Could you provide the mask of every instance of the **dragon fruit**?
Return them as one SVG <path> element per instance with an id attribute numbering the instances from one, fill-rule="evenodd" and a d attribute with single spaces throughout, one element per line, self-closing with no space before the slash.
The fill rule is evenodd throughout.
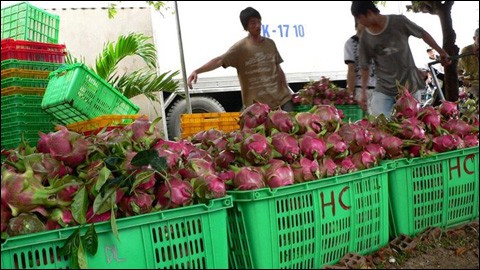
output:
<path id="1" fill-rule="evenodd" d="M 143 214 L 148 213 L 152 211 L 152 207 L 154 196 L 145 192 L 141 191 L 137 189 L 130 195 L 124 195 L 120 202 L 120 207 L 126 216 L 131 216 Z"/>
<path id="2" fill-rule="evenodd" d="M 278 131 L 294 134 L 298 130 L 298 126 L 295 121 L 295 119 L 292 114 L 286 111 L 279 109 L 280 110 L 269 111 L 268 116 L 265 124 L 268 130 L 276 129 Z"/>
<path id="3" fill-rule="evenodd" d="M 90 143 L 81 135 L 75 132 L 70 131 L 64 126 L 58 126 L 59 130 L 53 133 L 52 132 L 46 135 L 39 134 L 41 137 L 39 141 L 40 145 L 39 150 L 43 153 L 48 153 L 54 158 L 58 160 L 62 161 L 67 165 L 73 168 L 81 164 L 85 161 L 87 156 Z"/>
<path id="4" fill-rule="evenodd" d="M 326 143 L 320 138 L 312 136 L 304 135 L 300 138 L 299 142 L 300 148 L 304 156 L 310 159 L 319 159 L 323 157 L 327 149 Z"/>
<path id="5" fill-rule="evenodd" d="M 272 141 L 272 145 L 277 152 L 279 152 L 283 159 L 290 163 L 296 160 L 300 155 L 300 147 L 296 138 L 292 135 L 288 134 L 284 132 L 279 132 L 271 135 Z"/>
<path id="6" fill-rule="evenodd" d="M 258 102 L 254 102 L 253 104 L 244 109 L 240 116 L 239 125 L 241 130 L 249 129 L 253 129 L 257 127 L 266 123 L 270 109 L 270 107 L 266 104 Z"/>
<path id="7" fill-rule="evenodd" d="M 473 134 L 474 132 L 478 132 L 478 128 L 471 125 L 464 121 L 460 119 L 450 119 L 440 125 L 452 134 L 454 133 L 459 135 L 463 137 L 469 134 Z"/>
<path id="8" fill-rule="evenodd" d="M 45 224 L 47 230 L 52 230 L 77 225 L 70 210 L 66 208 L 55 208 L 49 211 L 50 213 L 47 220 Z"/>
<path id="9" fill-rule="evenodd" d="M 188 181 L 184 181 L 176 177 L 172 177 L 160 185 L 156 193 L 156 197 L 158 201 L 157 204 L 161 209 L 168 209 L 175 208 L 183 206 L 191 205 L 193 203 L 193 199 L 194 191 L 192 185 Z"/>
<path id="10" fill-rule="evenodd" d="M 441 135 L 432 139 L 433 145 L 432 149 L 436 152 L 441 153 L 439 152 L 444 152 L 453 150 L 457 149 L 459 142 L 454 135 L 450 134 L 445 134 L 447 135 Z"/>
<path id="11" fill-rule="evenodd" d="M 271 158 L 271 149 L 272 147 L 266 136 L 259 133 L 254 133 L 249 135 L 245 139 L 241 144 L 240 152 L 242 157 L 251 165 L 266 165 Z"/>
<path id="12" fill-rule="evenodd" d="M 289 164 L 282 160 L 276 159 L 271 159 L 268 164 L 264 166 L 264 171 L 265 171 L 264 175 L 266 184 L 271 188 L 276 188 L 278 187 L 290 185 L 294 183 L 294 174 L 292 169 Z"/>
<path id="13" fill-rule="evenodd" d="M 308 131 L 312 131 L 315 133 L 320 133 L 322 129 L 322 125 L 320 117 L 316 114 L 309 112 L 300 112 L 295 115 L 295 119 L 298 125 L 297 132 L 297 134 L 303 134 L 307 132 Z"/>
<path id="14" fill-rule="evenodd" d="M 408 85 L 404 86 L 399 85 L 398 88 L 398 94 L 396 103 L 394 105 L 394 113 L 393 115 L 397 118 L 409 118 L 416 117 L 419 109 L 419 104 L 417 100 L 412 96 L 411 95 L 408 89 Z"/>
<path id="15" fill-rule="evenodd" d="M 305 157 L 301 157 L 300 160 L 295 162 L 291 164 L 291 166 L 294 172 L 294 179 L 296 183 L 299 183 L 306 182 L 314 180 L 319 179 L 321 175 L 320 170 L 320 166 L 317 160 L 312 160 Z"/>
<path id="16" fill-rule="evenodd" d="M 241 167 L 231 166 L 231 168 L 235 173 L 235 177 L 233 181 L 233 184 L 236 189 L 243 190 L 253 190 L 265 187 L 264 173 L 260 167 L 251 166 L 247 166 Z"/>
<path id="17" fill-rule="evenodd" d="M 76 184 L 77 183 L 69 183 L 55 187 L 44 187 L 33 175 L 33 169 L 28 165 L 26 172 L 22 174 L 17 173 L 6 170 L 2 170 L 1 191 L 2 204 L 3 203 L 7 204 L 10 208 L 13 216 L 17 216 L 18 214 L 31 211 L 40 206 L 67 206 L 71 204 L 71 201 L 63 201 L 58 198 L 57 192 L 68 186 Z"/>
<path id="18" fill-rule="evenodd" d="M 3 203 L 3 201 L 2 200 L 1 207 L 1 232 L 3 232 L 7 229 L 8 223 L 12 215 L 11 211 L 7 204 Z"/>
<path id="19" fill-rule="evenodd" d="M 442 100 L 440 106 L 439 104 L 438 109 L 441 115 L 446 119 L 455 118 L 458 116 L 460 112 L 458 108 L 458 104 L 455 102 L 450 101 L 446 100 Z"/>
<path id="20" fill-rule="evenodd" d="M 13 236 L 24 235 L 39 232 L 45 231 L 46 230 L 45 226 L 35 214 L 31 213 L 21 213 L 19 216 L 11 218 L 9 221 L 8 226 L 6 230 L 9 236 Z"/>

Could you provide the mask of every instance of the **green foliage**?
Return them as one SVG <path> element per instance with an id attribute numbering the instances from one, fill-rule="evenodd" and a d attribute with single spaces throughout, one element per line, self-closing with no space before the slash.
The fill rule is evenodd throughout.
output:
<path id="1" fill-rule="evenodd" d="M 165 6 L 165 2 L 161 1 L 145 1 L 148 5 L 153 7 L 156 11 L 160 11 L 160 13 L 162 9 L 167 10 L 168 10 L 168 7 Z M 116 16 L 117 12 L 117 4 L 113 3 L 112 2 L 108 8 L 108 16 L 111 20 L 112 19 Z M 114 1 L 117 2 L 123 2 L 121 1 Z"/>
<path id="2" fill-rule="evenodd" d="M 156 50 L 154 45 L 151 41 L 151 37 L 147 36 L 142 33 L 130 33 L 127 35 L 122 35 L 114 42 L 105 42 L 102 52 L 96 57 L 95 68 L 90 68 L 102 78 L 113 86 L 126 97 L 131 98 L 143 94 L 152 101 L 159 101 L 156 94 L 160 91 L 173 92 L 178 86 L 178 81 L 172 79 L 179 74 L 179 71 L 168 71 L 158 75 L 156 71 L 157 63 Z M 139 56 L 148 67 L 128 74 L 118 74 L 118 66 L 121 61 L 130 56 Z M 66 63 L 85 63 L 85 57 L 77 58 L 68 53 Z"/>

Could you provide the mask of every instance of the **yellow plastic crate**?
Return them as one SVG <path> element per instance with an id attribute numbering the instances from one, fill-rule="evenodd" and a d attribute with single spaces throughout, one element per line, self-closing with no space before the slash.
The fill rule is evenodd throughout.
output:
<path id="1" fill-rule="evenodd" d="M 8 68 L 10 69 L 2 70 L 1 73 L 1 78 L 2 80 L 7 78 L 14 77 L 24 78 L 43 79 L 48 79 L 48 78 L 50 71 L 34 70 L 24 69 L 12 68 Z"/>
<path id="2" fill-rule="evenodd" d="M 181 116 L 181 128 L 182 130 L 181 137 L 184 138 L 191 136 L 201 131 L 211 129 L 215 129 L 227 132 L 238 130 L 239 126 L 238 122 L 239 120 L 240 112 L 230 112 L 226 113 L 205 113 L 183 114 Z"/>
<path id="3" fill-rule="evenodd" d="M 13 86 L 9 86 L 11 87 L 2 88 L 1 91 L 1 96 L 18 95 L 16 94 L 23 95 L 36 95 L 43 96 L 45 92 L 46 88 L 36 87 L 27 87 Z"/>
<path id="4" fill-rule="evenodd" d="M 123 126 L 132 123 L 133 121 L 141 116 L 141 114 L 135 114 L 133 115 L 104 115 L 88 120 L 78 122 L 66 125 L 66 127 L 70 130 L 81 133 L 82 132 L 92 131 L 106 127 L 113 126 Z"/>

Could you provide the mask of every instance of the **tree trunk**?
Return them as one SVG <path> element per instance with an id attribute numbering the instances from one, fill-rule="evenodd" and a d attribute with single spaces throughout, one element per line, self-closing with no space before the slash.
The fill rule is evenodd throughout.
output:
<path id="1" fill-rule="evenodd" d="M 453 28 L 452 23 L 451 11 L 454 1 L 445 1 L 438 10 L 438 15 L 440 19 L 443 37 L 443 42 L 442 46 L 445 51 L 451 56 L 459 55 L 459 48 L 455 45 L 456 39 L 456 33 Z M 458 59 L 454 59 L 451 64 L 444 68 L 445 72 L 444 91 L 445 99 L 449 101 L 454 101 L 458 100 L 459 92 L 459 85 L 458 80 L 457 67 Z"/>

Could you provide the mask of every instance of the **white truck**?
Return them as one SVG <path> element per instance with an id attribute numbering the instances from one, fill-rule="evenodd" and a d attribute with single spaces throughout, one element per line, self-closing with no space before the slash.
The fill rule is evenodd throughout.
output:
<path id="1" fill-rule="evenodd" d="M 239 20 L 239 12 L 249 6 L 258 10 L 262 17 L 262 34 L 273 39 L 284 61 L 281 65 L 286 74 L 289 85 L 296 92 L 306 83 L 318 79 L 322 76 L 328 77 L 338 85 L 344 87 L 347 68 L 343 61 L 343 47 L 346 40 L 354 34 L 354 21 L 350 11 L 350 1 L 320 1 L 315 2 L 299 1 L 279 1 L 275 2 L 253 1 L 177 1 L 178 13 L 174 14 L 174 1 L 166 1 L 169 9 L 160 13 L 152 9 L 143 1 L 112 1 L 118 4 L 118 13 L 114 19 L 108 19 L 106 8 L 111 1 L 31 1 L 30 3 L 60 16 L 60 40 L 74 56 L 84 56 L 87 64 L 92 65 L 106 41 L 115 41 L 118 36 L 133 32 L 141 32 L 152 36 L 157 48 L 160 74 L 171 70 L 181 70 L 180 74 L 177 78 L 181 82 L 178 90 L 174 94 L 162 93 L 161 104 L 153 105 L 141 96 L 131 99 L 142 108 L 140 112 L 149 114 L 150 118 L 161 115 L 163 119 L 162 127 L 169 138 L 179 137 L 180 133 L 180 114 L 187 113 L 186 90 L 183 83 L 191 72 L 213 58 L 227 51 L 230 46 L 247 35 Z M 241 107 L 240 89 L 235 68 L 220 69 L 201 74 L 193 89 L 188 91 L 193 112 L 239 111 Z M 429 27 L 439 27 L 438 19 L 431 15 L 404 13 L 410 17 L 428 19 L 433 23 L 418 22 L 433 34 L 439 30 L 433 31 Z M 385 13 L 401 13 L 408 1 L 391 1 Z M 141 62 L 134 58 L 128 60 L 121 66 L 120 71 L 128 72 L 141 67 Z M 419 46 L 411 45 L 413 49 L 417 48 L 422 58 L 424 53 L 424 44 Z M 2 5 L 18 3 L 20 1 L 2 1 Z M 184 69 L 182 67 L 182 53 L 183 51 Z M 179 25 L 177 29 L 177 14 Z M 439 42 L 438 35 L 434 35 Z"/>
<path id="2" fill-rule="evenodd" d="M 183 55 L 186 77 L 194 70 L 213 58 L 226 52 L 231 45 L 247 35 L 240 22 L 239 15 L 241 10 L 249 6 L 258 10 L 262 17 L 262 35 L 274 40 L 284 61 L 281 65 L 291 88 L 296 91 L 310 81 L 319 80 L 321 76 L 326 76 L 341 86 L 345 86 L 346 66 L 343 61 L 343 44 L 354 32 L 354 20 L 350 13 L 350 2 L 304 2 L 300 1 L 280 2 L 247 1 L 221 2 L 199 1 L 201 2 L 177 1 L 180 35 L 177 26 L 177 16 L 168 14 L 153 17 L 153 21 L 160 66 L 160 70 L 182 70 L 181 53 L 179 44 L 183 44 Z M 239 111 L 242 107 L 239 82 L 234 68 L 219 68 L 213 71 L 200 74 L 198 80 L 193 89 L 188 89 L 192 112 Z M 165 110 L 167 117 L 168 135 L 179 136 L 180 128 L 179 115 L 187 112 L 187 100 L 183 98 L 187 91 L 182 81 L 180 88 L 173 94 L 165 94 Z"/>

